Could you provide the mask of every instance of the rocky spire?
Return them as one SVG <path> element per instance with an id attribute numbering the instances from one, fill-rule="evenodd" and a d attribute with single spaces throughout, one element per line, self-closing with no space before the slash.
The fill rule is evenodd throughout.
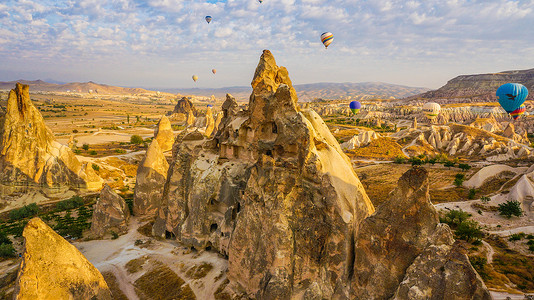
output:
<path id="1" fill-rule="evenodd" d="M 127 232 L 128 228 L 128 222 L 130 215 L 129 209 L 124 199 L 116 193 L 106 184 L 102 190 L 101 190 L 99 198 L 96 203 L 92 218 L 91 233 L 96 237 L 101 237 L 112 232 L 119 234 Z"/>
<path id="2" fill-rule="evenodd" d="M 169 166 L 163 152 L 159 146 L 158 140 L 154 139 L 150 145 L 143 159 L 140 163 L 137 172 L 134 198 L 133 209 L 135 215 L 138 216 L 143 215 L 154 216 L 157 210 L 161 205 L 164 184 L 166 180 Z"/>
<path id="3" fill-rule="evenodd" d="M 5 184 L 36 184 L 48 186 L 66 186 L 76 188 L 85 188 L 93 190 L 100 189 L 102 185 L 102 179 L 95 174 L 92 168 L 80 163 L 69 147 L 62 145 L 55 141 L 52 133 L 46 125 L 40 113 L 31 102 L 29 94 L 29 86 L 17 83 L 15 89 L 10 91 L 8 99 L 7 109 L 0 133 L 0 181 Z"/>
<path id="4" fill-rule="evenodd" d="M 162 116 L 158 123 L 154 133 L 154 137 L 158 142 L 159 146 L 163 152 L 171 150 L 174 143 L 174 134 L 172 130 L 171 124 L 169 120 L 166 116 Z"/>
<path id="5" fill-rule="evenodd" d="M 76 248 L 56 233 L 39 218 L 34 218 L 28 222 L 23 232 L 24 244 L 24 252 L 15 288 L 14 299 L 112 299 L 110 291 L 102 275 Z"/>
<path id="6" fill-rule="evenodd" d="M 206 120 L 205 135 L 209 138 L 212 134 L 214 130 L 215 126 L 215 121 L 213 117 L 213 113 L 211 107 L 209 106 L 207 107 L 206 116 Z"/>

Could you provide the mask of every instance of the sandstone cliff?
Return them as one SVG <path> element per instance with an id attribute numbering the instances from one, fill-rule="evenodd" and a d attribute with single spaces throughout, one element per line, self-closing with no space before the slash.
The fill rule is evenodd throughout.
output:
<path id="1" fill-rule="evenodd" d="M 431 98 L 466 98 L 474 100 L 487 101 L 497 101 L 495 93 L 500 85 L 511 82 L 520 83 L 526 86 L 530 91 L 534 90 L 534 69 L 509 71 L 488 74 L 466 75 L 458 76 L 448 81 L 446 85 L 436 90 L 424 93 L 414 97 Z M 530 93 L 527 99 L 534 100 L 534 95 Z"/>
<path id="2" fill-rule="evenodd" d="M 127 232 L 128 228 L 128 222 L 130 215 L 129 209 L 124 199 L 116 193 L 106 184 L 100 193 L 99 199 L 96 202 L 92 218 L 91 231 L 92 235 L 96 237 L 101 237 L 112 232 L 119 234 Z"/>
<path id="3" fill-rule="evenodd" d="M 7 185 L 40 185 L 52 188 L 79 188 L 97 190 L 101 188 L 103 180 L 94 173 L 93 169 L 85 164 L 80 163 L 69 147 L 63 145 L 56 142 L 52 133 L 46 125 L 40 113 L 31 102 L 29 94 L 29 86 L 18 84 L 9 94 L 6 113 L 1 123 L 0 150 L 0 183 Z"/>
<path id="4" fill-rule="evenodd" d="M 174 143 L 174 134 L 172 130 L 171 124 L 169 120 L 166 116 L 162 116 L 156 127 L 154 134 L 154 139 L 158 141 L 159 146 L 163 152 L 171 150 Z"/>
<path id="5" fill-rule="evenodd" d="M 33 218 L 26 226 L 23 233 L 24 241 L 24 252 L 16 284 L 14 298 L 19 299 L 112 299 L 110 291 L 102 275 L 76 248 L 65 240 L 38 218 Z"/>
<path id="6" fill-rule="evenodd" d="M 157 210 L 161 206 L 162 200 L 163 188 L 167 177 L 167 173 L 169 166 L 157 139 L 154 139 L 147 150 L 145 156 L 138 166 L 137 172 L 133 207 L 134 215 L 143 215 L 154 216 Z"/>

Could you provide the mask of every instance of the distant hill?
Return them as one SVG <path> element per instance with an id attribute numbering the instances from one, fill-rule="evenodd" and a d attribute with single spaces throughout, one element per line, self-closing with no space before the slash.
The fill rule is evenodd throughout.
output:
<path id="1" fill-rule="evenodd" d="M 317 98 L 328 99 L 350 99 L 359 100 L 380 98 L 381 99 L 389 99 L 402 98 L 428 91 L 428 88 L 410 87 L 392 84 L 377 82 L 365 82 L 363 83 L 318 83 L 294 85 L 300 100 L 305 101 L 310 101 Z M 184 95 L 189 95 L 208 96 L 213 95 L 219 98 L 224 96 L 228 92 L 238 99 L 248 99 L 252 91 L 251 87 L 224 87 L 226 88 L 208 89 L 197 88 L 191 89 L 162 89 L 162 91 L 172 93 L 178 93 Z"/>
<path id="2" fill-rule="evenodd" d="M 154 93 L 156 92 L 140 88 L 127 88 L 95 83 L 91 81 L 83 83 L 67 83 L 63 84 L 51 83 L 40 80 L 31 81 L 23 80 L 16 80 L 18 81 L 0 82 L 0 90 L 9 90 L 13 88 L 17 82 L 30 85 L 30 91 L 62 92 L 68 92 L 66 91 L 86 93 L 90 92 L 102 94 L 120 94 L 118 95 L 131 94 Z"/>
<path id="3" fill-rule="evenodd" d="M 411 98 L 451 99 L 452 98 L 470 98 L 474 101 L 497 101 L 495 93 L 499 86 L 506 83 L 520 83 L 526 86 L 530 92 L 527 99 L 534 100 L 534 69 L 523 70 L 507 71 L 497 73 L 470 75 L 464 75 L 458 76 L 448 81 L 446 85 L 436 90 L 426 92 Z"/>
<path id="4" fill-rule="evenodd" d="M 365 82 L 363 83 L 319 83 L 294 85 L 300 100 L 305 101 L 310 101 L 318 98 L 330 100 L 343 99 L 363 100 L 368 99 L 398 99 L 422 93 L 430 89 L 417 87 L 410 87 L 392 84 L 377 82 Z M 128 94 L 155 93 L 152 91 L 141 88 L 129 88 L 105 85 L 92 82 L 80 83 L 66 83 L 62 84 L 46 82 L 41 80 L 32 81 L 22 80 L 16 81 L 0 82 L 0 90 L 8 90 L 13 88 L 16 82 L 30 85 L 30 91 L 65 92 L 69 91 L 86 93 L 91 92 L 102 94 Z M 233 86 L 235 87 L 213 88 L 167 89 L 159 89 L 159 91 L 175 94 L 203 96 L 208 97 L 214 95 L 219 98 L 223 97 L 228 93 L 241 100 L 248 99 L 252 91 L 251 87 L 243 86 Z"/>

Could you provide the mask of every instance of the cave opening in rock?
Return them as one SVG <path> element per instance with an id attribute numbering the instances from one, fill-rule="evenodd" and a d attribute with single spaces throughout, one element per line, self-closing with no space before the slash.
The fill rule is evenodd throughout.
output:
<path id="1" fill-rule="evenodd" d="M 176 237 L 174 233 L 166 230 L 165 233 L 165 238 L 168 239 L 175 239 Z"/>
<path id="2" fill-rule="evenodd" d="M 212 224 L 211 224 L 210 228 L 210 232 L 212 233 L 216 231 L 218 227 L 219 226 L 215 223 L 214 223 Z"/>

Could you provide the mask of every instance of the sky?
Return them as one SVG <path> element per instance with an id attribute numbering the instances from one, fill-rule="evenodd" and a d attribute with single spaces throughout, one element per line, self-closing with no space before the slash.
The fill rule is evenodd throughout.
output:
<path id="1" fill-rule="evenodd" d="M 534 0 L 264 0 L 261 4 L 256 0 L 147 0 L 0 0 L 0 81 L 50 79 L 66 82 L 95 82 L 129 87 L 172 88 L 249 86 L 263 48 L 271 50 L 278 64 L 286 67 L 294 84 L 321 82 L 361 82 L 378 81 L 411 86 L 438 88 L 457 75 L 484 73 L 534 68 Z M 320 40 L 320 34 L 327 31 L 334 33 L 333 43 L 326 50 Z M 207 14 L 213 17 L 209 25 L 204 19 Z M 190 78 L 194 74 L 200 77 L 196 83 Z M 214 68 L 218 70 L 215 75 L 210 72 Z"/>

